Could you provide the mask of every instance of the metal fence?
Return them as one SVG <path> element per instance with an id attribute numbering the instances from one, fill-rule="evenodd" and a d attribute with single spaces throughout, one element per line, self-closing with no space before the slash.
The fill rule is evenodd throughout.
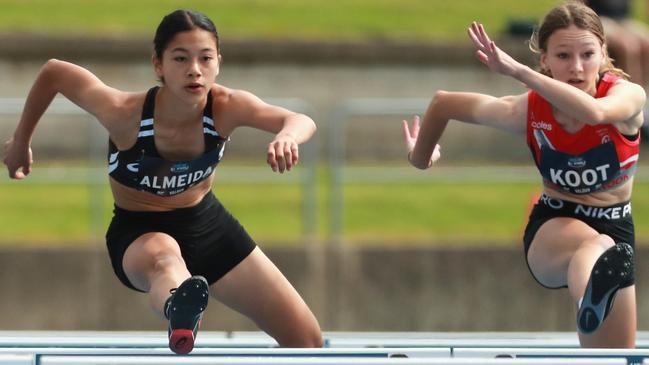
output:
<path id="1" fill-rule="evenodd" d="M 399 121 L 425 111 L 430 99 L 424 98 L 394 99 L 373 98 L 369 99 L 352 99 L 335 105 L 332 109 L 321 114 L 325 119 L 319 123 L 321 131 L 301 148 L 301 163 L 298 175 L 290 174 L 279 177 L 256 168 L 240 166 L 229 168 L 229 173 L 220 175 L 221 181 L 249 183 L 253 182 L 266 183 L 274 182 L 299 183 L 301 200 L 302 241 L 311 241 L 316 237 L 318 224 L 317 187 L 317 170 L 320 159 L 320 151 L 326 151 L 328 158 L 329 177 L 326 188 L 328 193 L 327 210 L 328 225 L 326 229 L 328 241 L 337 242 L 343 240 L 345 211 L 344 196 L 344 186 L 351 182 L 375 182 L 386 183 L 456 181 L 536 181 L 537 177 L 533 164 L 523 168 L 519 165 L 509 166 L 437 167 L 434 173 L 424 172 L 411 168 L 405 161 L 405 154 Z M 46 116 L 74 116 L 84 118 L 89 122 L 86 135 L 79 137 L 87 140 L 87 157 L 93 167 L 85 168 L 66 167 L 62 169 L 54 167 L 40 172 L 41 180 L 30 178 L 32 183 L 53 182 L 65 175 L 65 181 L 74 181 L 87 184 L 91 190 L 90 208 L 92 232 L 103 231 L 102 213 L 107 208 L 101 197 L 100 191 L 106 183 L 105 156 L 107 133 L 94 118 L 81 109 L 65 99 L 56 99 L 46 112 Z M 350 164 L 351 150 L 361 145 L 373 144 L 390 147 L 390 151 L 378 155 L 377 160 L 362 164 Z M 309 103 L 297 98 L 268 99 L 269 103 L 311 115 L 314 111 Z M 0 115 L 18 116 L 22 111 L 24 99 L 0 99 Z M 371 137 L 379 141 L 371 141 L 363 136 L 379 118 L 389 118 L 391 124 L 387 133 Z M 361 132 L 360 141 L 349 141 L 350 129 L 358 126 L 356 118 L 364 118 L 372 123 Z M 639 169 L 636 180 L 649 181 L 649 172 Z M 487 140 L 488 147 L 502 143 Z M 390 159 L 397 162 L 386 166 L 385 162 Z M 644 111 L 649 116 L 649 107 Z M 0 185 L 4 179 L 0 177 Z"/>

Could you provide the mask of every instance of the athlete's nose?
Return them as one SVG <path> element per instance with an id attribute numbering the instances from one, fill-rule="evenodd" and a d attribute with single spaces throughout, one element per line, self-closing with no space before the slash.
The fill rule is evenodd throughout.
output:
<path id="1" fill-rule="evenodd" d="M 579 57 L 575 57 L 573 62 L 571 64 L 571 71 L 573 71 L 575 73 L 579 73 L 583 71 L 583 64 L 582 60 Z"/>
<path id="2" fill-rule="evenodd" d="M 196 60 L 191 62 L 188 71 L 188 76 L 191 77 L 197 77 L 201 76 L 201 73 L 198 61 Z"/>

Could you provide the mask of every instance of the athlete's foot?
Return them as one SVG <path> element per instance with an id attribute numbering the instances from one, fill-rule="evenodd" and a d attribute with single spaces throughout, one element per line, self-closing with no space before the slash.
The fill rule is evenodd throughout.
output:
<path id="1" fill-rule="evenodd" d="M 634 276 L 633 249 L 630 245 L 623 243 L 619 243 L 604 252 L 597 260 L 591 272 L 590 278 L 577 314 L 577 323 L 579 331 L 585 334 L 589 334 L 597 330 L 609 313 L 616 295 L 622 284 L 628 282 Z"/>
<path id="2" fill-rule="evenodd" d="M 194 344 L 204 311 L 207 305 L 209 296 L 208 285 L 206 279 L 201 276 L 193 276 L 182 283 L 179 287 L 172 291 L 172 295 L 167 302 L 165 308 L 165 313 L 169 321 L 168 335 L 169 337 L 169 348 L 174 352 L 178 354 L 188 354 L 194 348 Z"/>

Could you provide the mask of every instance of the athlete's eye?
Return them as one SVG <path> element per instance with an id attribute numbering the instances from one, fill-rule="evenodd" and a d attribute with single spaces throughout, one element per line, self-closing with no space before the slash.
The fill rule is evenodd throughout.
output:
<path id="1" fill-rule="evenodd" d="M 180 62 L 184 62 L 187 58 L 183 56 L 176 56 L 175 58 L 174 56 L 174 61 Z"/>

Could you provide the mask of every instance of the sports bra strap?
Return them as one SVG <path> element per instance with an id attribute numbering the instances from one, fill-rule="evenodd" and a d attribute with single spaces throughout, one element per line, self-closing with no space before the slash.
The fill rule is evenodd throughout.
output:
<path id="1" fill-rule="evenodd" d="M 141 120 L 152 119 L 154 114 L 155 97 L 159 88 L 160 87 L 156 86 L 149 89 L 146 96 L 143 106 Z"/>

